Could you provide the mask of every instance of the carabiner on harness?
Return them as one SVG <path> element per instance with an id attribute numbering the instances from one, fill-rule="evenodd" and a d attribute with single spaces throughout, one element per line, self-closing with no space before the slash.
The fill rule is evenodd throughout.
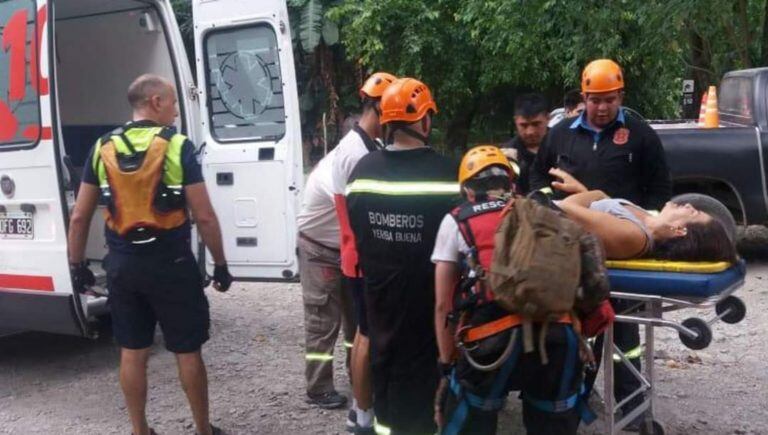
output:
<path id="1" fill-rule="evenodd" d="M 468 363 L 474 368 L 481 371 L 494 371 L 503 365 L 511 355 L 517 343 L 519 328 L 513 328 L 510 333 L 510 336 L 507 345 L 499 358 L 490 364 L 485 365 L 478 362 L 472 357 L 471 352 L 477 348 L 477 346 L 471 349 L 467 348 L 463 342 L 464 341 L 459 341 L 459 346 L 463 353 Z"/>

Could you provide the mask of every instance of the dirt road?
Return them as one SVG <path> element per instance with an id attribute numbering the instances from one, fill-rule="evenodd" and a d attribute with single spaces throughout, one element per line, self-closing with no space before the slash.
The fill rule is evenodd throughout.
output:
<path id="1" fill-rule="evenodd" d="M 238 284 L 227 294 L 209 293 L 212 309 L 212 339 L 203 350 L 209 369 L 213 422 L 233 434 L 323 434 L 342 433 L 346 411 L 323 411 L 304 404 L 302 307 L 299 285 L 279 284 Z M 746 285 L 738 293 L 748 305 L 748 317 L 739 325 L 715 324 L 713 345 L 703 351 L 691 351 L 682 346 L 674 331 L 659 330 L 656 365 L 658 380 L 657 414 L 670 434 L 768 434 L 768 337 L 764 332 L 768 324 L 768 262 L 751 262 Z M 130 434 L 117 376 L 118 353 L 109 336 L 96 341 L 42 334 L 23 334 L 0 339 L 0 434 Z M 158 335 L 150 364 L 149 420 L 159 434 L 193 434 L 194 430 L 176 375 L 175 360 L 162 348 L 162 338 Z M 512 396 L 501 433 L 520 433 L 516 399 Z M 347 393 L 349 389 L 343 370 L 337 369 L 337 388 Z M 600 426 L 583 429 L 585 434 L 602 433 Z M 338 347 L 336 359 L 340 363 L 344 348 Z M 690 312 L 672 316 L 676 318 L 690 317 Z"/>

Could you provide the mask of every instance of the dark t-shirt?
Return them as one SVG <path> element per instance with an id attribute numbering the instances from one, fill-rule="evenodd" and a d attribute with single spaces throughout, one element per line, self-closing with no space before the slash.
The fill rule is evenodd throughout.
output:
<path id="1" fill-rule="evenodd" d="M 457 163 L 451 159 L 441 156 L 428 147 L 410 150 L 396 151 L 385 150 L 369 153 L 360 160 L 349 178 L 346 197 L 351 227 L 355 235 L 360 264 L 366 282 L 366 301 L 370 332 L 377 339 L 371 341 L 372 364 L 404 364 L 411 367 L 434 366 L 437 350 L 434 329 L 434 266 L 430 260 L 440 222 L 443 218 L 458 202 Z"/>
<path id="2" fill-rule="evenodd" d="M 520 173 L 518 178 L 516 181 L 517 193 L 524 195 L 528 194 L 530 190 L 530 174 L 531 168 L 536 157 L 536 153 L 530 151 L 522 142 L 519 138 L 519 136 L 516 136 L 507 143 L 502 144 L 501 148 L 511 148 L 517 150 L 518 160 L 518 164 L 520 168 Z"/>
<path id="3" fill-rule="evenodd" d="M 181 226 L 163 233 L 150 242 L 138 244 L 125 239 L 105 226 L 105 235 L 108 247 L 112 251 L 128 254 L 153 254 L 168 253 L 172 255 L 188 251 L 190 247 L 191 229 L 189 219 Z M 196 151 L 193 143 L 188 139 L 182 144 L 181 160 L 183 175 L 182 185 L 185 186 L 203 182 L 202 169 L 197 160 Z M 87 156 L 81 182 L 97 186 L 99 185 L 98 175 L 94 172 L 93 165 L 94 146 Z M 146 128 L 159 126 L 151 121 L 130 122 L 124 126 L 125 130 L 132 128 Z"/>
<path id="4" fill-rule="evenodd" d="M 586 113 L 577 118 L 565 120 L 550 129 L 542 144 L 531 168 L 530 177 L 530 189 L 534 190 L 551 186 L 553 179 L 548 173 L 551 168 L 559 168 L 571 174 L 589 189 L 600 189 L 611 197 L 626 199 L 647 209 L 661 209 L 672 194 L 672 185 L 662 143 L 655 131 L 644 121 L 636 118 L 628 113 L 620 112 L 615 122 L 600 132 L 593 131 L 584 120 Z M 565 196 L 562 192 L 555 191 L 555 198 L 561 198 Z"/>

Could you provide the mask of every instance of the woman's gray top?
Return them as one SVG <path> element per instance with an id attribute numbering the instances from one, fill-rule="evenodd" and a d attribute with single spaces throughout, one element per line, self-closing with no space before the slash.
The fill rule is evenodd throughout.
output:
<path id="1" fill-rule="evenodd" d="M 620 219 L 625 219 L 637 225 L 646 235 L 646 244 L 642 254 L 650 251 L 653 246 L 653 239 L 649 229 L 628 207 L 634 207 L 640 210 L 644 210 L 626 199 L 620 199 L 608 198 L 593 202 L 590 206 L 591 210 L 607 213 Z"/>

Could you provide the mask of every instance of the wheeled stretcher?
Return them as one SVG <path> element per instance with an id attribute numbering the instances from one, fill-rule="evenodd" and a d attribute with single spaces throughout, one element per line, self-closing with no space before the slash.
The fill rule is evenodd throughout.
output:
<path id="1" fill-rule="evenodd" d="M 606 412 L 606 433 L 615 434 L 638 416 L 644 413 L 644 423 L 641 427 L 641 433 L 660 435 L 664 433 L 663 426 L 654 419 L 654 327 L 674 328 L 678 332 L 683 345 L 695 350 L 705 349 L 710 343 L 712 338 L 711 325 L 720 320 L 732 324 L 740 322 L 746 315 L 745 304 L 732 294 L 745 283 L 746 265 L 744 261 L 731 265 L 727 263 L 696 263 L 650 260 L 608 261 L 611 298 L 635 301 L 627 311 L 617 313 L 615 321 L 645 325 L 645 354 L 642 372 L 637 370 L 627 357 L 613 345 L 613 328 L 608 328 L 605 333 L 603 353 L 604 381 L 604 397 Z M 614 383 L 613 364 L 615 355 L 640 382 L 640 387 L 619 403 L 615 403 L 613 392 Z M 664 313 L 687 308 L 714 309 L 712 317 L 708 319 L 693 317 L 678 322 L 664 318 Z M 643 395 L 643 403 L 616 422 L 616 411 L 638 395 Z"/>

